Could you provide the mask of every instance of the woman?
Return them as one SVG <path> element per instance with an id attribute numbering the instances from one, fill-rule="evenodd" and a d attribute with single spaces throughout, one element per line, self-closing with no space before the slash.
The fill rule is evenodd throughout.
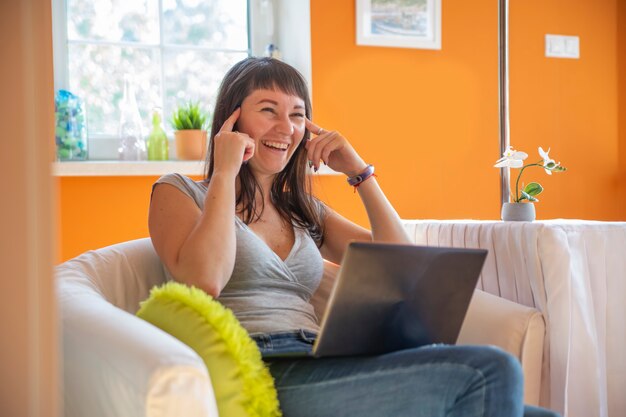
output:
<path id="1" fill-rule="evenodd" d="M 384 195 L 373 175 L 373 170 L 339 132 L 327 130 L 311 122 L 311 106 L 305 81 L 295 69 L 277 60 L 266 58 L 247 58 L 234 66 L 226 75 L 221 85 L 214 114 L 205 181 L 196 182 L 179 175 L 165 175 L 154 186 L 149 215 L 150 234 L 156 250 L 174 280 L 199 287 L 233 310 L 240 322 L 257 342 L 263 354 L 270 356 L 274 349 L 301 345 L 310 348 L 319 325 L 309 300 L 321 280 L 324 259 L 339 263 L 350 240 L 409 243 L 399 217 Z M 287 360 L 268 360 L 285 416 L 522 416 L 522 374 L 516 359 L 493 347 L 429 346 L 373 357 Z M 345 175 L 356 189 L 366 209 L 371 226 L 370 232 L 344 218 L 311 195 L 306 169 L 318 170 L 322 163 Z M 525 415 L 554 415 L 537 409 L 527 409 Z"/>

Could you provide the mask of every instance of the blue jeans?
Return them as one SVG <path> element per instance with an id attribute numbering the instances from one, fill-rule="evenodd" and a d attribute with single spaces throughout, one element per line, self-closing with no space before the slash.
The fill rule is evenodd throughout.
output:
<path id="1" fill-rule="evenodd" d="M 376 356 L 321 358 L 269 358 L 272 354 L 297 350 L 310 350 L 316 334 L 305 331 L 289 332 L 252 335 L 265 359 L 274 378 L 282 411 L 285 417 L 357 416 L 362 417 L 461 417 L 553 417 L 558 415 L 545 409 L 523 406 L 523 378 L 521 368 L 516 358 L 497 348 L 484 346 L 461 346 L 433 345 Z"/>

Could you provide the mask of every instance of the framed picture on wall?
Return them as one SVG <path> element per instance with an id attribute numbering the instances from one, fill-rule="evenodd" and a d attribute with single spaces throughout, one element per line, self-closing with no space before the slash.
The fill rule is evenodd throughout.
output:
<path id="1" fill-rule="evenodd" d="M 356 0 L 357 45 L 429 49 L 441 49 L 441 0 Z"/>

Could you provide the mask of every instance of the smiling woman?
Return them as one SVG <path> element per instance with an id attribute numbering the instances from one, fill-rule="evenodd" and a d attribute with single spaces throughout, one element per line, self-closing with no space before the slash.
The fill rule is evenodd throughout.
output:
<path id="1" fill-rule="evenodd" d="M 522 378 L 518 360 L 492 347 L 440 345 L 406 349 L 374 357 L 327 358 L 312 360 L 270 359 L 280 344 L 298 350 L 311 348 L 319 330 L 319 322 L 310 300 L 322 278 L 324 259 L 339 264 L 351 240 L 405 243 L 410 242 L 398 215 L 385 196 L 373 174 L 373 166 L 366 164 L 348 140 L 339 132 L 322 128 L 312 121 L 311 105 L 305 80 L 293 67 L 272 58 L 248 58 L 232 66 L 222 81 L 214 113 L 206 175 L 204 181 L 197 181 L 175 174 L 163 176 L 154 184 L 149 214 L 149 229 L 154 248 L 173 279 L 201 289 L 231 310 L 257 344 L 274 378 L 282 411 L 292 417 L 315 415 L 404 416 L 434 416 L 471 415 L 478 417 L 523 416 Z M 323 163 L 348 177 L 348 184 L 354 186 L 368 215 L 371 231 L 363 228 L 338 214 L 312 195 L 306 172 L 311 166 L 316 169 Z M 527 416 L 553 416 L 548 412 L 528 410 Z M 381 388 L 372 395 L 371 385 Z"/>

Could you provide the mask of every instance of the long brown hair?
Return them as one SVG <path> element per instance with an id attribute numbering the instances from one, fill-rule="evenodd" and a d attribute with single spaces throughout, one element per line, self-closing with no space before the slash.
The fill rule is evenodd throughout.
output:
<path id="1" fill-rule="evenodd" d="M 221 83 L 213 116 L 207 155 L 205 181 L 210 182 L 214 168 L 214 138 L 226 120 L 242 103 L 245 98 L 256 89 L 271 89 L 298 96 L 304 101 L 306 118 L 311 119 L 312 109 L 308 89 L 304 77 L 293 67 L 277 59 L 267 58 L 249 57 L 235 64 L 227 73 Z M 311 194 L 311 181 L 306 172 L 308 166 L 305 145 L 311 133 L 305 128 L 304 137 L 284 169 L 275 176 L 270 192 L 270 199 L 284 220 L 296 226 L 307 230 L 320 247 L 323 241 L 323 225 L 324 205 Z M 259 219 L 264 209 L 262 197 L 261 207 L 257 208 L 255 196 L 256 190 L 263 196 L 263 192 L 247 164 L 243 164 L 239 172 L 240 188 L 236 198 L 236 205 L 242 205 L 242 215 L 244 223 L 249 224 Z"/>

